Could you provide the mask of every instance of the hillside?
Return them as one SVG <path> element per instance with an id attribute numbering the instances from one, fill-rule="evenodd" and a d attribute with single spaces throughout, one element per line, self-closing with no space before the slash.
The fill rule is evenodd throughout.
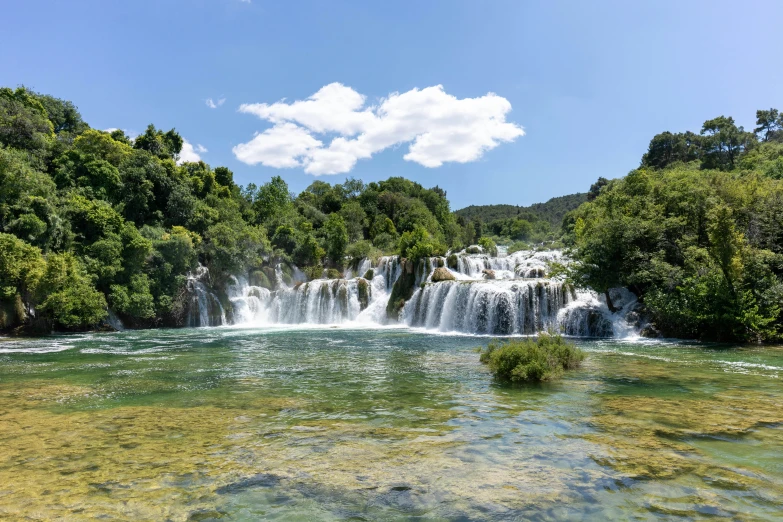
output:
<path id="1" fill-rule="evenodd" d="M 471 221 L 478 219 L 485 223 L 513 218 L 524 219 L 531 222 L 540 221 L 546 221 L 554 228 L 559 228 L 566 213 L 577 208 L 587 200 L 587 193 L 577 193 L 553 198 L 543 203 L 538 203 L 525 207 L 501 204 L 497 205 L 472 205 L 456 211 L 457 215 Z"/>
<path id="2" fill-rule="evenodd" d="M 313 278 L 326 274 L 336 279 L 347 266 L 366 258 L 395 253 L 411 259 L 439 255 L 477 243 L 492 244 L 473 223 L 458 223 L 442 188 L 429 188 L 400 177 L 365 184 L 355 178 L 334 186 L 317 179 L 297 196 L 292 195 L 286 182 L 278 175 L 259 185 L 237 186 L 230 169 L 182 160 L 183 138 L 173 129 L 164 132 L 151 125 L 133 140 L 120 130 L 106 132 L 89 127 L 72 102 L 20 88 L 0 88 L 0 331 L 12 331 L 20 327 L 28 331 L 85 330 L 101 324 L 112 313 L 130 327 L 171 326 L 204 322 L 190 313 L 194 293 L 202 277 L 221 289 L 236 275 L 250 278 L 255 285 L 274 290 L 279 266 L 290 280 L 294 265 Z M 224 309 L 231 306 L 226 295 L 222 296 Z"/>

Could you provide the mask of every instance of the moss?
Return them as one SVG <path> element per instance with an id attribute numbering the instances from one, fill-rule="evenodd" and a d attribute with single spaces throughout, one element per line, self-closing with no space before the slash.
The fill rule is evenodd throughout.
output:
<path id="1" fill-rule="evenodd" d="M 314 266 L 309 266 L 302 269 L 303 272 L 310 281 L 322 278 L 324 274 L 324 269 L 319 264 Z"/>
<path id="2" fill-rule="evenodd" d="M 491 342 L 485 350 L 481 351 L 480 360 L 487 365 L 494 375 L 502 379 L 514 382 L 536 382 L 554 379 L 562 375 L 564 370 L 576 368 L 580 365 L 585 356 L 584 352 L 567 342 L 560 335 L 548 335 L 544 334 L 537 339 L 512 340 L 505 343 L 495 341 Z"/>
<path id="3" fill-rule="evenodd" d="M 360 309 L 362 310 L 366 309 L 369 303 L 370 293 L 370 285 L 366 279 L 360 278 L 357 283 L 358 291 L 358 298 L 360 305 Z"/>
<path id="4" fill-rule="evenodd" d="M 374 270 L 372 269 L 368 269 L 363 276 L 363 278 L 369 281 L 371 281 L 374 277 Z"/>
<path id="5" fill-rule="evenodd" d="M 257 286 L 272 290 L 274 289 L 274 285 L 267 275 L 263 270 L 255 270 L 250 273 L 249 281 L 252 286 Z"/>
<path id="6" fill-rule="evenodd" d="M 401 259 L 402 267 L 401 274 L 393 286 L 391 295 L 387 305 L 387 316 L 391 319 L 397 320 L 399 317 L 399 313 L 407 300 L 411 298 L 415 290 L 416 277 L 413 262 L 407 259 Z"/>
<path id="7" fill-rule="evenodd" d="M 593 460 L 602 465 L 610 467 L 636 480 L 672 479 L 685 474 L 692 474 L 713 483 L 717 480 L 728 485 L 733 489 L 755 489 L 762 486 L 762 481 L 756 476 L 713 465 L 707 459 L 697 458 L 700 451 L 687 442 L 691 440 L 734 438 L 750 435 L 761 436 L 758 430 L 765 426 L 775 426 L 783 423 L 783 414 L 773 397 L 764 397 L 752 391 L 733 390 L 729 393 L 720 393 L 709 399 L 677 399 L 643 396 L 610 397 L 602 400 L 600 413 L 590 418 L 590 424 L 599 430 L 595 433 L 587 435 L 585 439 L 611 447 L 609 456 L 593 456 Z M 646 380 L 654 381 L 645 370 Z M 654 377 L 662 378 L 663 374 Z"/>
<path id="8" fill-rule="evenodd" d="M 276 284 L 276 277 L 274 268 L 269 266 L 264 266 L 262 270 L 266 277 L 266 279 L 269 283 L 269 289 L 274 291 Z"/>
<path id="9" fill-rule="evenodd" d="M 328 279 L 340 279 L 344 276 L 343 275 L 339 270 L 333 268 L 330 268 L 326 270 L 325 277 Z"/>
<path id="10" fill-rule="evenodd" d="M 447 260 L 447 264 L 448 268 L 455 270 L 459 269 L 458 268 L 458 257 L 456 254 L 452 254 L 448 256 Z"/>
<path id="11" fill-rule="evenodd" d="M 481 253 L 481 249 L 477 246 L 470 246 L 465 249 L 466 254 L 479 254 Z"/>

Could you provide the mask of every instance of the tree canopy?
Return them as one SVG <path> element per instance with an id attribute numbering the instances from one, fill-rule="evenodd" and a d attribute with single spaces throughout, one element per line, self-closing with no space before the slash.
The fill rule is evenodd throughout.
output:
<path id="1" fill-rule="evenodd" d="M 23 88 L 0 88 L 0 320 L 0 329 L 8 330 L 19 326 L 75 330 L 95 327 L 112 311 L 129 326 L 181 325 L 187 300 L 187 277 L 201 264 L 207 267 L 217 288 L 233 275 L 258 274 L 262 284 L 273 285 L 275 264 L 296 264 L 309 274 L 337 274 L 363 257 L 402 253 L 414 257 L 461 248 L 480 239 L 471 223 L 461 222 L 451 210 L 445 191 L 436 186 L 430 189 L 399 176 L 366 184 L 353 178 L 336 185 L 317 180 L 299 194 L 292 194 L 283 177 L 276 176 L 258 185 L 238 186 L 230 169 L 193 161 L 178 164 L 184 141 L 175 129 L 163 130 L 151 124 L 134 140 L 118 130 L 106 132 L 90 128 L 73 103 Z"/>
<path id="2" fill-rule="evenodd" d="M 699 134 L 665 132 L 654 136 L 640 166 L 622 179 L 608 181 L 597 191 L 591 190 L 590 201 L 569 214 L 563 222 L 565 236 L 576 260 L 571 275 L 575 282 L 601 292 L 613 287 L 627 287 L 639 296 L 656 329 L 664 336 L 749 341 L 778 341 L 783 333 L 783 227 L 783 137 L 778 110 L 757 111 L 757 127 L 752 134 L 735 125 L 733 118 L 721 116 L 705 122 Z"/>

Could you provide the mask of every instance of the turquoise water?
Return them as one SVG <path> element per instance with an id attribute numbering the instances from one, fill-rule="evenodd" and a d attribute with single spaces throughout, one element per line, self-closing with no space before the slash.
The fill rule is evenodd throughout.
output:
<path id="1" fill-rule="evenodd" d="M 783 514 L 783 348 L 775 347 L 734 347 L 667 342 L 575 341 L 589 354 L 584 366 L 554 383 L 514 387 L 493 381 L 473 350 L 489 340 L 481 337 L 436 335 L 405 329 L 274 329 L 204 328 L 200 329 L 135 331 L 0 341 L 0 517 L 35 519 L 236 520 L 615 520 L 699 519 L 776 520 Z"/>

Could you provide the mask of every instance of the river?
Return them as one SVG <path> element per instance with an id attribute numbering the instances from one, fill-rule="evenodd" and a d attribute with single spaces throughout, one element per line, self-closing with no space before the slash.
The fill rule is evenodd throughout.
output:
<path id="1" fill-rule="evenodd" d="M 277 327 L 257 328 L 224 327 L 134 331 L 3 340 L 0 349 L 0 518 L 91 520 L 98 518 L 146 520 L 662 520 L 725 517 L 741 520 L 779 520 L 783 498 L 783 351 L 780 347 L 742 347 L 655 340 L 575 340 L 589 354 L 583 366 L 556 382 L 533 386 L 511 386 L 496 382 L 479 362 L 475 347 L 487 343 L 486 337 L 434 333 L 405 327 Z"/>

